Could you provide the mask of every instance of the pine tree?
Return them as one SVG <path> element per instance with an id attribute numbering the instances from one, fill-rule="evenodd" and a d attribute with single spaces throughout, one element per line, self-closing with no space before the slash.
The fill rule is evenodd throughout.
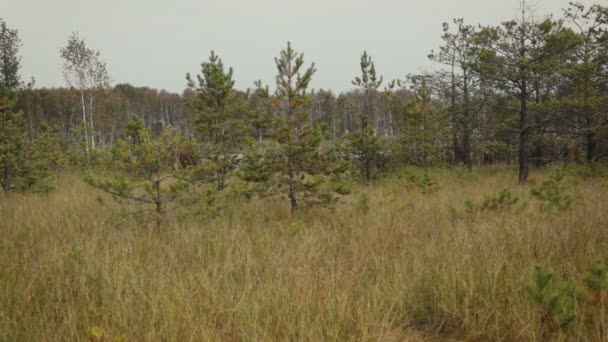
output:
<path id="1" fill-rule="evenodd" d="M 477 71 L 478 67 L 478 50 L 475 42 L 476 30 L 473 26 L 465 24 L 463 19 L 453 19 L 457 29 L 453 33 L 448 23 L 443 24 L 444 33 L 442 37 L 444 43 L 438 53 L 431 53 L 430 59 L 448 66 L 449 80 L 445 82 L 448 86 L 449 108 L 453 136 L 452 136 L 454 153 L 456 161 L 461 158 L 468 169 L 472 171 L 472 136 L 479 113 L 484 107 L 484 87 Z M 463 143 L 459 145 L 459 138 Z"/>
<path id="2" fill-rule="evenodd" d="M 262 195 L 272 195 L 286 192 L 290 203 L 292 215 L 304 204 L 308 205 L 329 203 L 334 199 L 331 188 L 327 183 L 329 177 L 336 176 L 345 170 L 339 166 L 330 162 L 327 154 L 322 152 L 320 148 L 322 137 L 320 127 L 310 125 L 309 114 L 306 110 L 309 97 L 308 87 L 315 70 L 314 63 L 307 68 L 304 67 L 304 56 L 293 49 L 290 42 L 275 60 L 278 72 L 276 78 L 277 88 L 272 100 L 276 114 L 272 138 L 277 143 L 275 147 L 262 152 L 255 152 L 246 159 L 244 178 L 261 184 L 260 191 Z"/>
<path id="3" fill-rule="evenodd" d="M 367 52 L 364 52 L 361 57 L 360 64 L 361 72 L 361 76 L 357 76 L 351 83 L 360 88 L 363 94 L 363 105 L 359 115 L 358 130 L 350 136 L 350 141 L 356 162 L 360 165 L 361 175 L 367 183 L 378 174 L 378 163 L 380 159 L 381 143 L 378 138 L 374 123 L 374 109 L 373 96 L 382 83 L 382 76 L 378 77 L 376 73 L 375 66 Z"/>
<path id="4" fill-rule="evenodd" d="M 20 69 L 21 58 L 18 53 L 19 49 L 21 46 L 21 41 L 17 30 L 11 29 L 7 26 L 6 22 L 0 18 L 0 97 L 14 97 L 22 85 L 19 71 Z"/>
<path id="5" fill-rule="evenodd" d="M 406 107 L 401 121 L 402 141 L 406 147 L 406 152 L 412 160 L 412 161 L 421 166 L 426 170 L 431 166 L 438 163 L 441 158 L 442 147 L 443 143 L 446 138 L 446 124 L 444 114 L 437 102 L 432 98 L 431 75 L 410 75 L 408 77 L 414 97 Z"/>
<path id="6" fill-rule="evenodd" d="M 271 98 L 269 88 L 268 86 L 262 86 L 261 80 L 259 80 L 254 82 L 255 88 L 249 95 L 248 100 L 248 105 L 247 118 L 254 131 L 253 134 L 257 141 L 261 142 L 269 136 L 272 125 L 272 110 L 270 98 Z"/>
<path id="7" fill-rule="evenodd" d="M 247 136 L 248 128 L 238 115 L 243 104 L 233 90 L 234 84 L 232 67 L 226 72 L 221 59 L 212 51 L 208 62 L 202 63 L 202 74 L 197 76 L 198 84 L 197 86 L 191 76 L 187 74 L 188 84 L 196 96 L 188 98 L 186 102 L 189 107 L 193 109 L 198 117 L 196 122 L 202 143 L 202 149 L 213 165 L 217 190 L 223 190 L 226 186 L 227 178 L 231 171 L 235 169 L 240 161 L 243 147 L 247 142 Z"/>
<path id="8" fill-rule="evenodd" d="M 581 3 L 571 3 L 569 8 L 565 12 L 566 21 L 576 28 L 580 41 L 565 62 L 566 67 L 563 72 L 566 78 L 568 91 L 563 102 L 573 115 L 563 119 L 572 127 L 576 127 L 578 131 L 582 132 L 585 150 L 586 162 L 592 162 L 598 159 L 598 147 L 600 142 L 608 138 L 608 115 L 605 110 L 608 106 L 608 93 L 606 89 L 608 85 L 608 26 L 608 7 L 597 5 L 593 5 L 588 8 Z"/>
<path id="9" fill-rule="evenodd" d="M 156 223 L 156 227 L 160 228 L 170 214 L 185 206 L 190 206 L 200 203 L 208 204 L 213 199 L 201 192 L 196 192 L 200 186 L 190 172 L 190 169 L 184 170 L 175 167 L 176 159 L 180 151 L 186 145 L 184 137 L 174 130 L 167 130 L 157 138 L 152 137 L 149 130 L 145 128 L 142 120 L 133 114 L 124 135 L 115 145 L 112 150 L 112 158 L 108 168 L 111 173 L 107 175 L 88 175 L 85 180 L 91 185 L 113 195 L 114 199 L 128 208 L 133 204 L 143 204 L 144 208 L 133 213 L 142 215 L 145 220 L 151 219 Z"/>
<path id="10" fill-rule="evenodd" d="M 67 143 L 56 129 L 52 130 L 43 124 L 41 128 L 42 133 L 33 139 L 30 143 L 26 144 L 27 131 L 25 121 L 22 113 L 13 110 L 14 102 L 5 97 L 0 97 L 0 185 L 4 191 L 16 190 L 21 191 L 48 192 L 54 188 L 49 181 L 49 176 L 63 167 L 68 163 L 66 155 Z"/>
<path id="11" fill-rule="evenodd" d="M 550 122 L 553 118 L 539 118 L 533 123 L 531 108 L 534 104 L 535 84 L 547 76 L 546 72 L 553 74 L 553 70 L 547 66 L 554 61 L 555 57 L 573 48 L 573 42 L 569 33 L 559 21 L 554 21 L 549 18 L 541 22 L 535 21 L 526 7 L 526 2 L 522 0 L 521 15 L 519 19 L 506 22 L 498 27 L 485 27 L 475 37 L 480 49 L 480 67 L 481 77 L 492 83 L 497 93 L 509 97 L 516 105 L 508 104 L 508 107 L 514 107 L 512 111 L 518 113 L 518 144 L 519 180 L 521 184 L 527 182 L 529 171 L 530 147 L 530 141 L 532 134 L 546 122 Z"/>
<path id="12" fill-rule="evenodd" d="M 24 143 L 26 134 L 25 127 L 25 123 L 22 113 L 13 111 L 14 104 L 14 100 L 11 100 L 7 97 L 0 97 L 0 170 L 1 184 L 3 191 L 8 191 L 17 188 L 16 180 L 22 175 L 25 158 L 25 147 Z"/>
<path id="13" fill-rule="evenodd" d="M 33 192 L 47 192 L 53 190 L 54 186 L 50 180 L 50 176 L 64 170 L 68 165 L 68 155 L 66 152 L 68 149 L 68 142 L 62 135 L 57 127 L 50 127 L 44 122 L 40 128 L 40 134 L 27 146 L 25 164 L 22 179 L 22 187 Z"/>

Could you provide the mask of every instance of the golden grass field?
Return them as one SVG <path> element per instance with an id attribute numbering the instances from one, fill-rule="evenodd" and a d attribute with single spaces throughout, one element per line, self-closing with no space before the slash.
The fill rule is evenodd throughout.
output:
<path id="1" fill-rule="evenodd" d="M 47 195 L 19 194 L 0 195 L 0 341 L 300 341 L 425 341 L 460 340 L 479 341 L 608 340 L 608 312 L 606 296 L 599 303 L 584 299 L 577 307 L 577 322 L 563 329 L 544 329 L 542 309 L 532 301 L 526 287 L 533 281 L 534 267 L 539 264 L 552 269 L 558 277 L 581 285 L 591 263 L 608 259 L 608 188 L 602 179 L 575 177 L 569 190 L 574 202 L 569 210 L 546 212 L 539 210 L 537 201 L 530 197 L 530 187 L 551 175 L 550 171 L 533 171 L 531 185 L 517 186 L 515 170 L 485 168 L 468 175 L 452 171 L 438 171 L 440 188 L 429 195 L 395 177 L 357 188 L 334 210 L 312 209 L 291 220 L 287 201 L 281 203 L 256 200 L 229 204 L 215 217 L 195 217 L 171 224 L 161 230 L 116 224 L 117 214 L 111 205 L 101 206 L 96 199 L 102 193 L 84 183 L 81 176 L 70 174 L 59 179 L 57 190 Z M 509 186 L 521 199 L 512 209 L 465 213 L 465 199 L 477 202 L 485 195 L 497 192 Z"/>

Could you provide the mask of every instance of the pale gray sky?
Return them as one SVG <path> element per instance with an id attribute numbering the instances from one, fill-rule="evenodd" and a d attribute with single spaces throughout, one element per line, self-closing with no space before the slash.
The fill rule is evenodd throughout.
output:
<path id="1" fill-rule="evenodd" d="M 234 66 L 238 89 L 250 88 L 254 80 L 260 79 L 274 87 L 274 58 L 289 40 L 294 48 L 305 53 L 306 63 L 315 62 L 318 70 L 311 83 L 314 88 L 330 88 L 337 91 L 351 89 L 350 82 L 358 73 L 360 55 L 364 49 L 373 57 L 377 69 L 386 79 L 399 78 L 410 72 L 418 72 L 431 66 L 426 57 L 431 49 L 436 49 L 440 42 L 442 23 L 461 16 L 470 24 L 496 24 L 514 17 L 521 0 L 267 0 L 46 0 L 0 0 L 0 14 L 11 28 L 18 29 L 23 42 L 21 53 L 23 57 L 23 78 L 35 77 L 38 86 L 63 86 L 60 68 L 59 48 L 64 46 L 71 32 L 76 31 L 85 38 L 89 47 L 101 51 L 115 84 L 125 82 L 138 86 L 147 86 L 180 92 L 186 87 L 185 72 L 197 73 L 201 62 L 207 58 L 211 49 L 215 50 L 228 66 Z M 539 17 L 551 12 L 561 17 L 561 9 L 567 6 L 569 0 L 528 0 Z M 587 4 L 605 1 L 582 0 Z"/>

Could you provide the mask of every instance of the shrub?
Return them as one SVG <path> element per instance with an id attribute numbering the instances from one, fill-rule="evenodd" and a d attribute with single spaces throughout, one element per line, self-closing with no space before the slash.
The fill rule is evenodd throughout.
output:
<path id="1" fill-rule="evenodd" d="M 341 180 L 337 185 L 335 190 L 338 194 L 343 195 L 347 195 L 351 193 L 353 189 L 353 184 L 351 181 L 345 180 Z"/>
<path id="2" fill-rule="evenodd" d="M 528 287 L 528 291 L 531 298 L 541 309 L 541 322 L 543 333 L 559 329 L 563 329 L 574 323 L 577 317 L 577 303 L 583 299 L 583 292 L 577 287 L 575 283 L 556 279 L 553 272 L 541 266 L 536 266 L 534 274 L 534 280 Z"/>
<path id="3" fill-rule="evenodd" d="M 495 194 L 487 195 L 477 204 L 470 200 L 465 200 L 465 212 L 469 213 L 473 213 L 483 211 L 493 211 L 509 209 L 520 200 L 515 192 L 508 188 L 506 188 Z"/>
<path id="4" fill-rule="evenodd" d="M 371 201 L 369 195 L 366 193 L 362 193 L 359 197 L 356 202 L 353 203 L 353 207 L 355 211 L 365 214 L 367 214 L 370 208 L 370 203 Z"/>
<path id="5" fill-rule="evenodd" d="M 489 195 L 485 196 L 480 205 L 480 211 L 489 210 L 495 210 L 506 209 L 511 208 L 511 206 L 518 202 L 519 198 L 511 189 L 506 188 L 494 195 Z"/>
<path id="6" fill-rule="evenodd" d="M 564 173 L 558 169 L 554 175 L 547 180 L 532 188 L 531 193 L 532 196 L 541 202 L 541 209 L 548 211 L 552 210 L 559 211 L 568 209 L 572 203 L 572 197 L 564 191 L 567 187 L 566 177 Z"/>
<path id="7" fill-rule="evenodd" d="M 436 191 L 440 188 L 439 183 L 438 177 L 433 173 L 427 170 L 421 168 L 413 167 L 406 167 L 399 176 L 399 178 L 405 180 L 407 186 L 411 187 L 415 187 L 419 188 L 422 192 L 426 194 L 431 193 Z"/>

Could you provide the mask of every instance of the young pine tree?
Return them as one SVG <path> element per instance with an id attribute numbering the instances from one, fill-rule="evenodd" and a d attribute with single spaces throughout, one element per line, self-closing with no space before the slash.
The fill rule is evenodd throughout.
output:
<path id="1" fill-rule="evenodd" d="M 3 96 L 14 97 L 22 85 L 19 71 L 21 64 L 21 58 L 19 55 L 19 49 L 21 46 L 21 40 L 16 29 L 9 28 L 6 22 L 0 17 L 0 96 L 5 97 Z"/>
<path id="2" fill-rule="evenodd" d="M 242 103 L 233 90 L 234 84 L 232 67 L 226 72 L 221 59 L 212 51 L 208 62 L 200 64 L 202 68 L 201 75 L 197 76 L 198 85 L 197 86 L 191 76 L 187 75 L 188 84 L 197 96 L 187 99 L 186 103 L 198 116 L 196 123 L 199 132 L 203 150 L 211 163 L 210 168 L 215 176 L 213 178 L 219 192 L 225 188 L 228 176 L 240 161 L 243 147 L 247 142 L 248 127 L 238 115 Z"/>
<path id="3" fill-rule="evenodd" d="M 328 177 L 337 175 L 344 170 L 329 162 L 327 155 L 321 152 L 320 147 L 322 136 L 320 128 L 310 125 L 309 114 L 306 110 L 309 99 L 308 88 L 312 77 L 315 72 L 314 63 L 307 68 L 304 67 L 304 55 L 295 51 L 288 42 L 287 48 L 281 51 L 280 56 L 275 59 L 278 72 L 276 79 L 277 87 L 273 100 L 273 105 L 276 112 L 275 129 L 272 135 L 277 144 L 275 149 L 248 157 L 245 169 L 245 179 L 262 183 L 263 194 L 287 193 L 290 203 L 292 215 L 296 213 L 301 204 L 324 204 L 333 200 L 330 187 L 326 183 Z"/>
<path id="4" fill-rule="evenodd" d="M 253 129 L 253 134 L 258 142 L 261 142 L 268 137 L 270 129 L 272 128 L 272 112 L 270 91 L 268 86 L 262 86 L 261 80 L 254 81 L 255 89 L 249 93 L 248 102 L 247 118 Z"/>
<path id="5" fill-rule="evenodd" d="M 433 52 L 429 55 L 429 59 L 448 66 L 448 74 L 440 73 L 439 81 L 446 92 L 449 99 L 449 116 L 452 133 L 452 147 L 455 161 L 462 159 L 468 170 L 472 170 L 473 163 L 472 156 L 472 139 L 478 117 L 484 106 L 484 90 L 483 83 L 477 72 L 478 66 L 478 50 L 474 39 L 477 33 L 474 26 L 465 24 L 463 19 L 453 19 L 455 27 L 453 31 L 448 23 L 443 24 L 444 33 L 442 37 L 443 43 L 438 53 Z"/>
<path id="6" fill-rule="evenodd" d="M 445 117 L 439 106 L 435 102 L 432 97 L 432 89 L 430 85 L 430 76 L 426 75 L 409 76 L 412 91 L 415 97 L 406 108 L 401 124 L 402 132 L 402 140 L 411 159 L 426 170 L 433 164 L 440 160 L 441 154 L 442 143 L 445 139 L 446 127 Z"/>
<path id="7" fill-rule="evenodd" d="M 57 173 L 68 166 L 68 156 L 67 152 L 69 144 L 57 127 L 50 127 L 44 122 L 40 128 L 40 134 L 27 146 L 26 153 L 26 158 L 22 178 L 22 188 L 35 192 L 47 192 L 53 190 L 54 186 L 50 180 L 51 175 Z"/>
<path id="8" fill-rule="evenodd" d="M 26 128 L 23 114 L 14 110 L 17 96 L 21 83 L 19 72 L 20 66 L 20 59 L 18 52 L 21 42 L 17 30 L 10 29 L 4 21 L 0 17 L 0 132 L 0 184 L 3 190 L 6 191 L 16 188 L 16 179 L 22 174 L 25 157 L 25 142 Z"/>
<path id="9" fill-rule="evenodd" d="M 21 43 L 17 30 L 10 29 L 4 21 L 0 18 L 0 185 L 3 191 L 16 190 L 25 190 L 41 192 L 51 190 L 52 186 L 46 182 L 50 174 L 55 168 L 55 162 L 64 155 L 65 147 L 59 143 L 59 134 L 53 134 L 43 125 L 43 133 L 33 141 L 26 139 L 32 132 L 28 132 L 23 113 L 14 110 L 16 104 L 24 86 L 20 76 L 20 61 L 19 50 Z"/>
<path id="10" fill-rule="evenodd" d="M 378 174 L 378 162 L 380 158 L 381 144 L 377 136 L 373 120 L 374 105 L 373 102 L 373 96 L 383 81 L 381 75 L 379 78 L 376 74 L 375 65 L 365 51 L 360 60 L 361 75 L 355 78 L 352 84 L 360 88 L 363 94 L 363 105 L 359 117 L 358 131 L 354 133 L 350 136 L 350 144 L 356 160 L 360 167 L 362 177 L 367 183 Z"/>
<path id="11" fill-rule="evenodd" d="M 0 97 L 0 185 L 4 191 L 8 191 L 17 188 L 17 181 L 23 173 L 23 168 L 25 161 L 25 147 L 24 142 L 25 140 L 26 128 L 22 113 L 13 111 L 14 101 L 6 97 Z"/>
<path id="12" fill-rule="evenodd" d="M 22 191 L 45 192 L 52 190 L 53 186 L 48 181 L 51 174 L 67 164 L 66 154 L 67 144 L 57 130 L 52 130 L 43 124 L 41 128 L 42 133 L 26 145 L 27 128 L 22 113 L 13 111 L 14 102 L 6 97 L 0 97 L 0 184 L 3 191 L 17 190 Z"/>
<path id="13" fill-rule="evenodd" d="M 125 135 L 117 142 L 112 150 L 112 158 L 109 166 L 112 171 L 110 175 L 93 176 L 89 175 L 86 179 L 87 183 L 110 194 L 120 203 L 127 206 L 134 204 L 140 204 L 139 211 L 133 213 L 141 214 L 145 220 L 154 220 L 158 229 L 161 227 L 168 214 L 174 212 L 185 205 L 192 205 L 207 197 L 203 196 L 193 196 L 193 189 L 197 184 L 191 181 L 183 170 L 176 170 L 175 163 L 180 150 L 185 147 L 185 139 L 178 133 L 172 130 L 167 130 L 158 138 L 153 138 L 141 119 L 133 115 L 126 129 Z"/>

